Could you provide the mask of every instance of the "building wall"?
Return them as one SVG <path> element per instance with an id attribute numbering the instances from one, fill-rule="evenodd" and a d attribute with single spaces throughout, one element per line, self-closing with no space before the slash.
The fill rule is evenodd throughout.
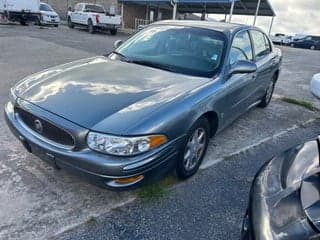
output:
<path id="1" fill-rule="evenodd" d="M 111 6 L 115 6 L 117 13 L 120 14 L 121 8 L 121 4 L 119 4 L 117 0 L 40 0 L 43 2 L 50 4 L 60 16 L 62 20 L 66 20 L 67 13 L 68 7 L 74 7 L 76 3 L 82 2 L 95 3 L 103 5 L 108 12 Z M 124 3 L 124 17 L 123 19 L 125 28 L 134 29 L 135 27 L 135 19 L 148 19 L 149 11 L 146 10 L 149 9 L 146 4 L 138 4 Z M 165 9 L 160 6 L 159 9 L 162 14 L 161 20 L 170 19 L 172 18 L 172 10 Z M 157 14 L 154 19 L 157 20 Z M 153 9 L 157 9 L 157 7 L 153 7 Z"/>
<path id="2" fill-rule="evenodd" d="M 117 0 L 40 0 L 43 2 L 50 4 L 60 16 L 64 21 L 66 18 L 68 7 L 75 7 L 73 6 L 77 3 L 83 2 L 90 3 L 94 3 L 103 5 L 108 12 L 110 8 L 112 5 L 116 7 L 118 14 L 120 10 L 121 9 L 119 9 Z"/>
<path id="3" fill-rule="evenodd" d="M 146 5 L 132 4 L 124 4 L 123 9 L 124 13 L 123 16 L 123 20 L 124 28 L 134 29 L 135 27 L 135 19 L 137 18 L 142 19 L 146 19 L 147 13 L 147 7 Z"/>
<path id="4" fill-rule="evenodd" d="M 165 9 L 157 6 L 148 6 L 145 4 L 137 4 L 125 3 L 123 8 L 124 12 L 124 18 L 123 16 L 124 26 L 125 28 L 134 29 L 135 27 L 135 19 L 141 19 L 150 20 L 150 15 L 149 17 L 150 11 L 151 9 L 155 10 L 155 12 L 154 21 L 159 20 L 163 20 L 172 19 L 172 10 Z M 158 19 L 158 15 L 157 11 L 161 11 L 161 15 L 162 15 L 161 19 Z M 119 4 L 119 9 L 121 8 L 121 4 Z"/>

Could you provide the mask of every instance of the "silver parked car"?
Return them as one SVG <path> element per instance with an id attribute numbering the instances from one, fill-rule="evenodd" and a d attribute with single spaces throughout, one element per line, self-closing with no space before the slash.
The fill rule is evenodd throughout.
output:
<path id="1" fill-rule="evenodd" d="M 11 89 L 11 99 L 6 106 L 5 111 L 7 122 L 12 131 L 29 151 L 59 168 L 65 168 L 94 180 L 99 185 L 115 189 L 126 189 L 138 185 L 147 179 L 170 169 L 175 168 L 179 177 L 187 178 L 196 173 L 204 157 L 210 138 L 220 131 L 253 106 L 266 107 L 271 100 L 274 88 L 279 76 L 282 59 L 281 52 L 273 46 L 267 35 L 255 27 L 214 22 L 186 21 L 163 21 L 148 26 L 134 35 L 124 43 L 117 41 L 115 50 L 107 56 L 100 56 L 82 60 L 55 67 L 33 75 L 24 79 Z"/>

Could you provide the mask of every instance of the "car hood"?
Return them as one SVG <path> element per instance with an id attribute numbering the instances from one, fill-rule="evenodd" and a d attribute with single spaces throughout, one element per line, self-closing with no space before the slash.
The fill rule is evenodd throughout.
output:
<path id="1" fill-rule="evenodd" d="M 270 240 L 293 240 L 308 239 L 319 233 L 315 229 L 316 226 L 320 231 L 320 219 L 319 215 L 320 207 L 320 200 L 319 189 L 320 185 L 319 168 L 319 143 L 317 140 L 308 142 L 300 146 L 291 149 L 278 156 L 266 164 L 257 175 L 254 181 L 251 191 L 249 212 L 250 211 L 250 219 L 253 229 L 253 239 Z"/>
<path id="2" fill-rule="evenodd" d="M 86 128 L 104 132 L 124 134 L 126 129 L 153 112 L 165 106 L 176 99 L 210 81 L 212 79 L 188 76 L 169 72 L 135 64 L 112 60 L 102 56 L 77 61 L 46 70 L 28 77 L 17 84 L 14 88 L 14 93 L 20 98 Z"/>

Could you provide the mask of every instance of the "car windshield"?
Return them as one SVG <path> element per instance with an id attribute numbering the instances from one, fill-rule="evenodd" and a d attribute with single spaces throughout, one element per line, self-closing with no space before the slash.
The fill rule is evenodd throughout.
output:
<path id="1" fill-rule="evenodd" d="M 50 5 L 45 4 L 40 4 L 40 10 L 43 11 L 49 11 L 50 12 L 54 10 L 49 6 Z"/>
<path id="2" fill-rule="evenodd" d="M 224 48 L 226 40 L 225 36 L 221 33 L 211 30 L 193 27 L 159 25 L 148 27 L 140 31 L 119 47 L 114 53 L 109 56 L 112 58 L 118 58 L 130 62 L 179 73 L 196 76 L 207 77 L 211 77 L 219 71 L 224 55 Z"/>
<path id="3" fill-rule="evenodd" d="M 105 11 L 103 7 L 102 6 L 94 5 L 87 4 L 85 8 L 86 11 L 91 12 L 100 13 L 104 13 Z"/>

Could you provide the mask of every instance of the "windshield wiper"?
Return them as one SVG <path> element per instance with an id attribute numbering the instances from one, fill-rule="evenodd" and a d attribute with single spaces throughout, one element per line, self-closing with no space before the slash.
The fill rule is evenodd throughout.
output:
<path id="1" fill-rule="evenodd" d="M 122 60 L 126 62 L 132 62 L 128 57 L 123 54 L 119 52 L 114 50 L 114 51 L 111 52 L 107 55 L 113 54 L 118 55 L 121 59 Z"/>
<path id="2" fill-rule="evenodd" d="M 151 67 L 160 69 L 172 72 L 176 72 L 176 70 L 174 70 L 174 68 L 170 65 L 169 65 L 155 62 L 143 60 L 133 60 L 131 61 L 130 62 L 130 63 L 134 63 L 137 64 Z"/>

